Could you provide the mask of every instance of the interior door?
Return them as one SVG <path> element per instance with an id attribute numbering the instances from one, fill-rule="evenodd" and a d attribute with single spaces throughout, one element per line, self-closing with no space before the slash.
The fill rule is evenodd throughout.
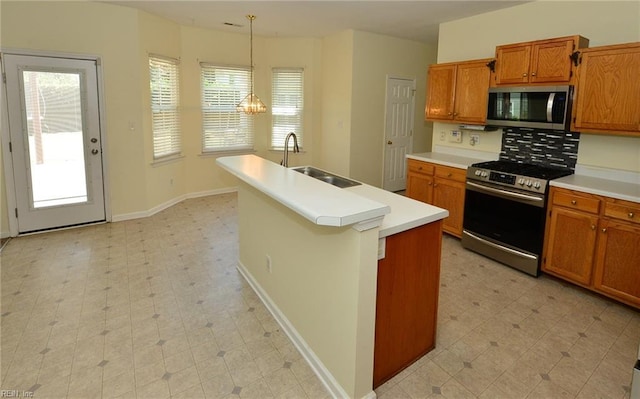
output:
<path id="1" fill-rule="evenodd" d="M 23 233 L 106 220 L 99 110 L 97 68 L 95 60 L 85 60 L 10 54 L 3 53 L 2 58 L 6 79 L 6 92 L 12 168 L 15 192 L 18 232 Z"/>
<path id="2" fill-rule="evenodd" d="M 414 109 L 415 80 L 392 78 L 388 78 L 386 91 L 385 136 L 384 167 L 383 189 L 390 191 L 399 191 L 406 189 L 406 162 L 405 155 L 412 152 L 412 144 Z"/>

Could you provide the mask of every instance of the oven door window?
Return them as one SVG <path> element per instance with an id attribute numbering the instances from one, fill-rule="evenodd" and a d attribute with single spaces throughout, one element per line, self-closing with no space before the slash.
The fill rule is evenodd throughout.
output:
<path id="1" fill-rule="evenodd" d="M 465 203 L 463 227 L 467 231 L 481 235 L 501 243 L 536 254 L 541 254 L 543 242 L 545 217 L 545 208 L 519 202 L 467 189 L 465 195 Z"/>

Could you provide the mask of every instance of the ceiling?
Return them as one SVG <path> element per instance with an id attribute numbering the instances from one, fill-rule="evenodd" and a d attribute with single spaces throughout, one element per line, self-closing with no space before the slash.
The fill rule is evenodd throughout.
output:
<path id="1" fill-rule="evenodd" d="M 247 13 L 257 15 L 253 28 L 256 35 L 271 37 L 313 37 L 320 38 L 342 30 L 351 29 L 375 33 L 429 43 L 437 43 L 439 23 L 450 21 L 513 6 L 527 2 L 506 0 L 492 1 L 477 0 L 473 1 L 460 1 L 456 0 L 442 1 L 421 0 L 417 1 L 373 1 L 369 0 L 351 1 L 331 1 L 327 0 L 305 1 L 298 0 L 278 1 L 218 1 L 214 0 L 186 1 L 145 0 L 147 1 L 103 1 L 105 2 L 140 9 L 184 25 L 230 32 L 249 32 L 249 23 L 246 17 Z M 233 26 L 225 25 L 225 22 L 237 25 Z"/>

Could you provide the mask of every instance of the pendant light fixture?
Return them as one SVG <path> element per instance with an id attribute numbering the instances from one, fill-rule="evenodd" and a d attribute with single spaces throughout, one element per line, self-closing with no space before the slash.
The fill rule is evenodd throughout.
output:
<path id="1" fill-rule="evenodd" d="M 253 31 L 252 27 L 253 21 L 257 16 L 249 14 L 245 17 L 250 21 L 250 29 L 251 45 L 250 49 L 251 77 L 251 91 L 236 107 L 238 112 L 243 112 L 249 115 L 266 112 L 266 107 L 264 103 L 254 94 L 254 78 L 253 55 Z"/>

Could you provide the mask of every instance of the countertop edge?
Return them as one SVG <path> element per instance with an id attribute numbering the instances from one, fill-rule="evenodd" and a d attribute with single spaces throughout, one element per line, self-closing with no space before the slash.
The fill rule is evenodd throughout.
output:
<path id="1" fill-rule="evenodd" d="M 640 203 L 640 196 L 631 195 L 620 192 L 607 190 L 598 188 L 588 185 L 577 183 L 566 182 L 559 179 L 550 181 L 550 186 L 555 187 L 584 192 L 590 194 L 599 195 L 616 199 L 624 200 L 632 202 Z M 577 178 L 584 178 L 596 180 L 600 180 L 609 184 L 632 185 L 631 183 L 620 182 L 584 176 L 580 176 Z"/>

